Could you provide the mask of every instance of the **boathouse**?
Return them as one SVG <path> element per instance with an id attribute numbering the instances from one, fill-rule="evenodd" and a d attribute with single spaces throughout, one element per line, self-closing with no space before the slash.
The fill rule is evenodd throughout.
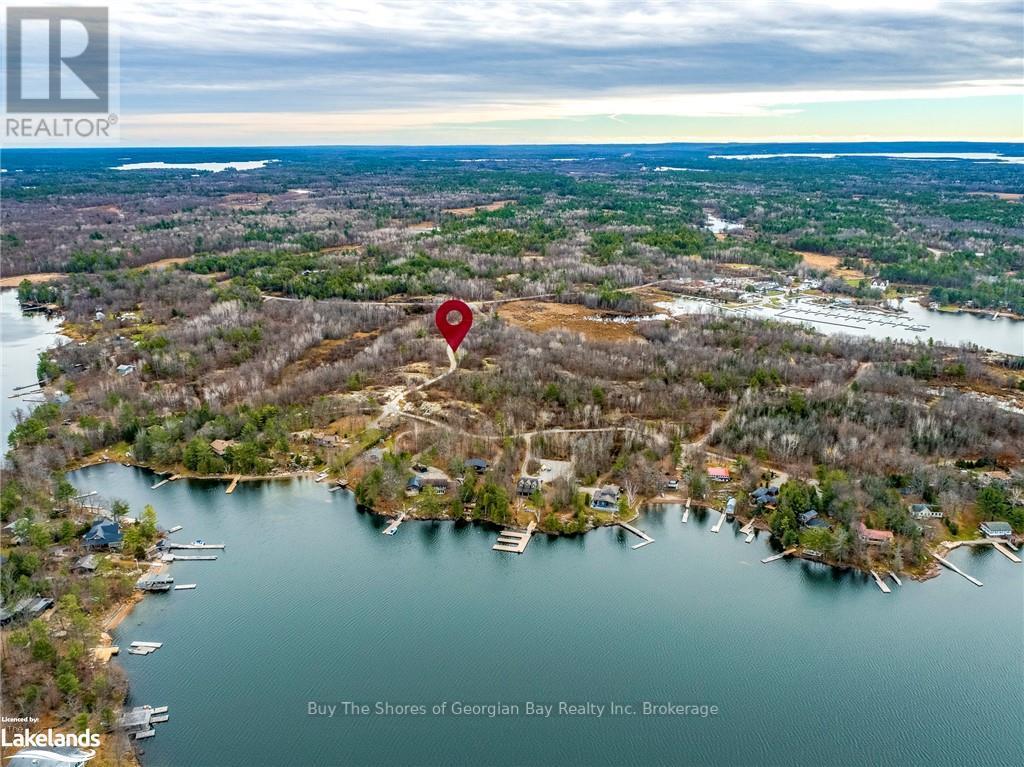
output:
<path id="1" fill-rule="evenodd" d="M 1012 528 L 1009 523 L 1002 521 L 986 521 L 981 523 L 980 528 L 981 532 L 988 537 L 1005 538 L 1010 538 L 1012 534 Z"/>

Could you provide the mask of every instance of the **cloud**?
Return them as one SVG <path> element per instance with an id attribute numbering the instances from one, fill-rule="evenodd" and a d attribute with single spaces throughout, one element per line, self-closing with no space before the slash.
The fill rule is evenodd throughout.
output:
<path id="1" fill-rule="evenodd" d="M 1019 2 L 904 2 L 864 0 L 848 4 L 828 2 L 706 2 L 441 2 L 275 3 L 230 1 L 217 3 L 115 3 L 111 13 L 120 30 L 122 110 L 128 115 L 239 113 L 321 114 L 352 121 L 357 114 L 394 120 L 393 125 L 504 119 L 557 119 L 590 114 L 763 117 L 791 115 L 797 104 L 864 99 L 941 98 L 1019 93 L 1024 56 Z"/>

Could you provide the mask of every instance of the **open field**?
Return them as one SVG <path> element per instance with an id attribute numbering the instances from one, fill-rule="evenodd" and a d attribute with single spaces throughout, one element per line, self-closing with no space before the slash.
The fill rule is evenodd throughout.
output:
<path id="1" fill-rule="evenodd" d="M 609 319 L 613 314 L 590 309 L 581 305 L 552 303 L 544 301 L 523 301 L 506 304 L 498 311 L 500 317 L 513 325 L 535 332 L 543 332 L 553 330 L 566 330 L 584 335 L 588 340 L 599 341 L 625 341 L 639 339 L 634 325 L 623 322 L 613 322 Z"/>

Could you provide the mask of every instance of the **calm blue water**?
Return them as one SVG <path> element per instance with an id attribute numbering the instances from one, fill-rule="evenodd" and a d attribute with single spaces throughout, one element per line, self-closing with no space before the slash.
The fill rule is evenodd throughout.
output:
<path id="1" fill-rule="evenodd" d="M 163 526 L 184 525 L 176 539 L 227 543 L 217 562 L 173 563 L 175 581 L 199 583 L 195 591 L 148 596 L 119 627 L 115 642 L 162 641 L 165 646 L 152 656 L 123 656 L 135 704 L 169 705 L 171 717 L 144 746 L 146 767 L 193 765 L 678 765 L 908 765 L 1019 764 L 1023 729 L 1024 569 L 993 552 L 955 552 L 953 559 L 986 584 L 982 589 L 951 573 L 883 595 L 864 577 L 793 560 L 761 565 L 770 548 L 763 536 L 748 546 L 730 527 L 711 535 L 714 516 L 682 524 L 676 508 L 646 514 L 639 523 L 657 542 L 633 552 L 634 538 L 614 529 L 571 539 L 536 537 L 521 557 L 492 552 L 493 531 L 447 523 L 405 523 L 394 538 L 381 535 L 382 521 L 354 509 L 351 497 L 306 480 L 242 485 L 228 497 L 222 483 L 177 481 L 154 491 L 150 472 L 110 464 L 73 473 L 77 487 L 127 499 L 135 509 L 154 503 Z M 308 717 L 309 700 L 408 703 L 561 701 L 638 704 L 645 700 L 718 705 L 718 717 L 470 718 Z"/>

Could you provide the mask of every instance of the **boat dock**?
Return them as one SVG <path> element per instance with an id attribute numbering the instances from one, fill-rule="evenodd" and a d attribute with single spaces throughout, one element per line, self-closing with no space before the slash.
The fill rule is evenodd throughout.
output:
<path id="1" fill-rule="evenodd" d="M 956 566 L 955 564 L 933 552 L 932 551 L 933 556 L 943 565 L 949 569 L 959 574 L 971 582 L 980 587 L 984 585 L 982 582 L 972 576 L 969 575 Z"/>
<path id="2" fill-rule="evenodd" d="M 903 585 L 902 582 L 896 574 L 895 572 L 890 572 L 889 575 L 896 585 L 901 586 Z"/>
<path id="3" fill-rule="evenodd" d="M 147 655 L 153 653 L 163 645 L 159 642 L 149 642 L 137 641 L 135 642 L 131 642 L 128 651 L 129 654 L 140 655 Z"/>
<path id="4" fill-rule="evenodd" d="M 946 549 L 951 551 L 961 546 L 981 546 L 990 545 L 997 551 L 1014 563 L 1020 564 L 1023 560 L 1011 551 L 1009 542 L 990 538 L 982 538 L 973 540 L 959 541 L 944 541 L 942 544 Z"/>
<path id="5" fill-rule="evenodd" d="M 520 554 L 524 552 L 536 527 L 536 522 L 531 520 L 525 532 L 516 530 L 502 530 L 499 534 L 497 541 L 492 548 L 492 550 Z"/>
<path id="6" fill-rule="evenodd" d="M 891 590 L 887 584 L 881 578 L 876 571 L 870 569 L 870 574 L 874 579 L 879 588 L 883 593 L 887 594 L 891 593 Z"/>
<path id="7" fill-rule="evenodd" d="M 179 543 L 172 543 L 168 544 L 168 549 L 181 550 L 221 550 L 225 549 L 225 544 L 207 544 L 199 541 L 185 544 Z"/>
<path id="8" fill-rule="evenodd" d="M 770 556 L 761 560 L 762 563 L 767 564 L 784 558 L 797 552 L 799 550 L 795 547 L 793 548 L 787 549 L 780 553 L 772 556 Z"/>
<path id="9" fill-rule="evenodd" d="M 167 533 L 174 533 L 179 531 L 184 528 L 183 527 L 182 525 L 175 525 L 175 526 L 169 529 Z"/>
<path id="10" fill-rule="evenodd" d="M 682 523 L 687 523 L 690 512 L 692 498 L 688 498 L 686 504 L 683 514 L 682 519 Z"/>
<path id="11" fill-rule="evenodd" d="M 755 534 L 754 522 L 753 517 L 750 521 L 740 529 L 740 533 L 745 534 L 745 543 L 750 543 L 754 540 Z"/>
<path id="12" fill-rule="evenodd" d="M 395 535 L 399 527 L 406 518 L 407 516 L 405 512 L 403 512 L 389 524 L 383 532 L 384 535 L 390 536 Z"/>
<path id="13" fill-rule="evenodd" d="M 722 511 L 719 519 L 711 529 L 711 532 L 718 533 L 726 519 L 727 515 L 725 511 Z"/>
<path id="14" fill-rule="evenodd" d="M 173 586 L 173 590 L 192 590 L 196 589 L 197 585 L 198 584 L 193 583 L 189 584 L 181 584 Z"/>
<path id="15" fill-rule="evenodd" d="M 232 480 L 225 492 L 227 494 L 232 494 L 236 488 L 241 478 L 241 475 L 236 475 Z"/>
<path id="16" fill-rule="evenodd" d="M 151 489 L 157 489 L 162 486 L 168 483 L 179 479 L 179 475 L 173 475 L 158 482 L 151 487 Z"/>
<path id="17" fill-rule="evenodd" d="M 147 705 L 130 709 L 122 714 L 118 721 L 117 727 L 136 740 L 152 737 L 155 733 L 152 724 L 166 722 L 169 718 L 167 706 L 153 707 Z"/>
<path id="18" fill-rule="evenodd" d="M 1001 553 L 1011 561 L 1017 564 L 1022 564 L 1022 559 L 1013 553 L 1001 542 L 997 541 L 993 541 L 992 544 L 993 548 Z"/>
<path id="19" fill-rule="evenodd" d="M 634 550 L 650 544 L 654 542 L 654 539 L 639 529 L 623 521 L 619 521 L 617 524 L 624 529 L 642 539 L 641 543 L 635 545 L 631 547 Z"/>
<path id="20" fill-rule="evenodd" d="M 167 562 L 182 561 L 215 561 L 218 557 L 215 555 L 177 555 L 169 553 L 166 553 L 161 557 L 161 561 Z"/>

